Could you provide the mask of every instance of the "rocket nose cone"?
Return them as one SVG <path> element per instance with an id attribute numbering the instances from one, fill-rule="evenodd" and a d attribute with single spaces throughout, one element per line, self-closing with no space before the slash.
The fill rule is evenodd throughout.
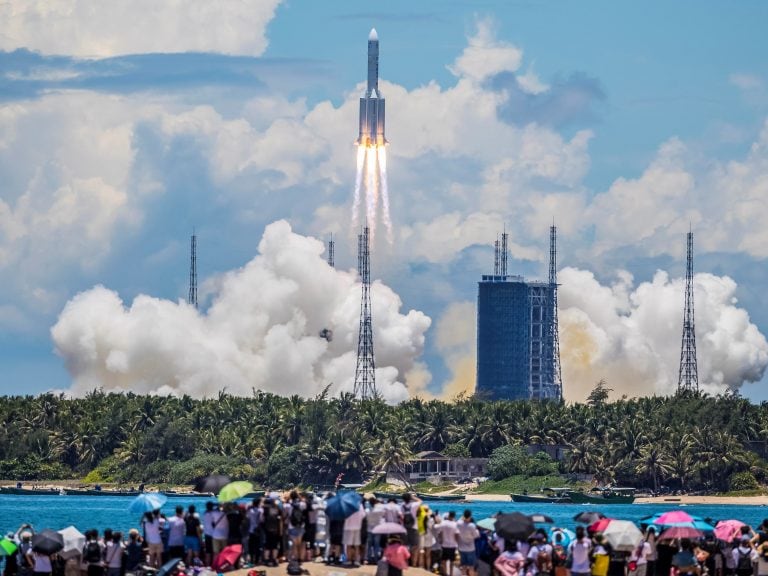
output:
<path id="1" fill-rule="evenodd" d="M 369 34 L 369 41 L 376 41 L 378 40 L 378 36 L 375 28 L 372 28 Z"/>

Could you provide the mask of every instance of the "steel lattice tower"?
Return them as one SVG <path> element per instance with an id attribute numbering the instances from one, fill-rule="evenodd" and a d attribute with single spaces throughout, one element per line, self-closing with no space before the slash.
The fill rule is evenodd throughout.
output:
<path id="1" fill-rule="evenodd" d="M 358 339 L 357 359 L 354 384 L 354 395 L 359 398 L 365 399 L 377 397 L 375 382 L 375 366 L 372 321 L 370 294 L 370 261 L 369 228 L 366 226 L 358 237 L 358 270 L 361 280 L 362 288 L 360 321 Z"/>
<path id="2" fill-rule="evenodd" d="M 197 265 L 196 242 L 196 235 L 194 231 L 191 237 L 190 264 L 189 281 L 188 304 L 193 305 L 197 310 L 198 306 L 197 279 Z"/>
<path id="3" fill-rule="evenodd" d="M 698 391 L 698 378 L 694 310 L 693 273 L 693 232 L 688 232 L 687 237 L 686 265 L 685 306 L 684 310 L 681 352 L 678 385 L 678 391 Z"/>
<path id="4" fill-rule="evenodd" d="M 557 295 L 558 286 L 557 281 L 557 245 L 556 241 L 557 237 L 556 226 L 553 224 L 550 229 L 550 250 L 549 273 L 549 283 L 551 296 L 550 311 L 550 346 L 552 373 L 552 382 L 553 386 L 556 390 L 556 398 L 562 401 L 562 379 L 559 346 L 558 300 Z"/>
<path id="5" fill-rule="evenodd" d="M 335 242 L 333 239 L 333 235 L 331 232 L 328 242 L 328 247 L 327 262 L 329 266 L 335 268 Z"/>

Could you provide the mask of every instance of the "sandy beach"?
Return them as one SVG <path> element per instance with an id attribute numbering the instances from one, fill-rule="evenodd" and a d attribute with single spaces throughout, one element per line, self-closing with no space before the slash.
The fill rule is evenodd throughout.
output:
<path id="1" fill-rule="evenodd" d="M 697 504 L 736 505 L 734 506 L 755 505 L 768 505 L 768 496 L 671 496 L 649 497 L 639 497 L 635 500 L 634 504 L 678 505 Z M 475 502 L 511 502 L 509 495 L 493 494 L 466 494 L 466 500 L 468 503 Z"/>

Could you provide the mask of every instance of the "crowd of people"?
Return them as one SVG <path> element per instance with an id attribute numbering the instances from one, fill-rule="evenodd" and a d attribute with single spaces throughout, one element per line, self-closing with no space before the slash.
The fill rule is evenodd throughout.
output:
<path id="1" fill-rule="evenodd" d="M 357 567 L 364 563 L 377 565 L 377 576 L 400 576 L 407 567 L 416 567 L 445 576 L 768 576 L 768 519 L 755 531 L 745 525 L 731 542 L 708 537 L 697 540 L 658 541 L 655 526 L 645 526 L 642 540 L 631 550 L 614 548 L 600 532 L 591 532 L 584 526 L 577 526 L 573 537 L 562 531 L 538 528 L 526 538 L 513 538 L 478 525 L 468 508 L 459 516 L 453 511 L 441 514 L 427 503 L 408 493 L 384 501 L 370 495 L 343 518 L 325 514 L 326 500 L 309 493 L 293 491 L 282 496 L 274 493 L 245 504 L 207 502 L 200 513 L 194 506 L 176 507 L 173 515 L 166 516 L 159 510 L 147 512 L 127 534 L 107 529 L 86 531 L 83 549 L 70 554 L 44 554 L 32 549 L 32 526 L 25 525 L 5 538 L 18 543 L 16 552 L 7 556 L 2 576 L 120 576 L 142 570 L 143 565 L 157 568 L 170 559 L 180 560 L 180 570 L 217 566 L 216 559 L 229 547 L 236 547 L 239 557 L 228 566 L 275 566 L 286 561 L 289 574 L 304 562 L 324 562 L 333 566 Z"/>

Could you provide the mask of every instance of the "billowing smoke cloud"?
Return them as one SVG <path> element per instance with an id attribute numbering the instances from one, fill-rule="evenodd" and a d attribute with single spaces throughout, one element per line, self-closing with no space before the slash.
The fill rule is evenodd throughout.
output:
<path id="1" fill-rule="evenodd" d="M 658 271 L 651 281 L 635 285 L 631 274 L 621 270 L 611 286 L 601 285 L 591 272 L 566 267 L 559 273 L 560 333 L 562 366 L 566 400 L 580 401 L 585 398 L 598 380 L 604 377 L 615 395 L 636 396 L 673 393 L 677 386 L 680 352 L 684 295 L 684 279 L 669 279 L 666 272 Z M 734 296 L 737 286 L 731 278 L 697 273 L 694 280 L 697 356 L 700 389 L 710 393 L 722 393 L 726 388 L 737 389 L 745 383 L 760 381 L 768 364 L 768 344 L 745 310 L 738 307 Z"/>
<path id="2" fill-rule="evenodd" d="M 352 389 L 360 306 L 360 285 L 354 272 L 333 270 L 323 259 L 323 242 L 293 233 L 288 223 L 280 220 L 268 226 L 259 245 L 259 254 L 241 269 L 230 272 L 214 282 L 212 303 L 208 311 L 200 312 L 183 302 L 174 302 L 141 295 L 127 308 L 116 293 L 100 286 L 79 294 L 68 303 L 51 331 L 57 352 L 63 357 L 73 378 L 73 392 L 77 394 L 98 387 L 115 391 L 131 390 L 138 393 L 187 394 L 195 397 L 210 396 L 225 388 L 231 394 L 249 395 L 254 388 L 286 395 L 312 396 L 329 384 L 333 393 Z M 389 287 L 374 281 L 372 291 L 377 388 L 390 403 L 406 399 L 409 373 L 418 379 L 428 379 L 417 359 L 423 351 L 425 333 L 432 321 L 421 312 L 412 310 L 402 315 L 400 299 Z M 318 336 L 324 328 L 333 331 L 331 340 Z"/>

